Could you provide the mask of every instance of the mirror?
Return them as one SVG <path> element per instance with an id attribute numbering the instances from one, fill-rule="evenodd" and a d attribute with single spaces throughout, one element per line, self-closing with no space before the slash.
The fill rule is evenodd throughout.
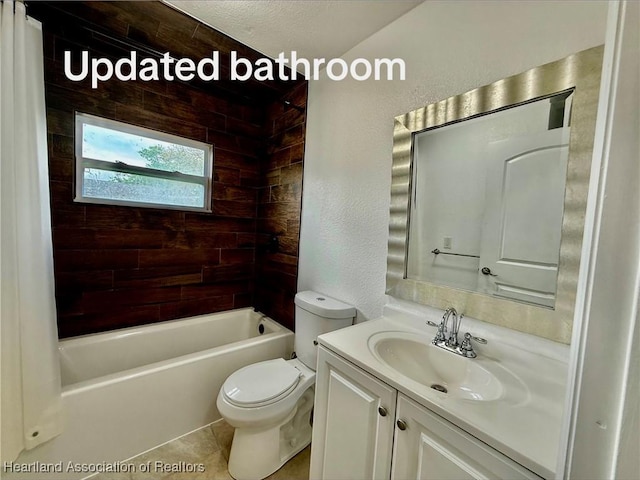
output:
<path id="1" fill-rule="evenodd" d="M 566 343 L 570 340 L 599 90 L 602 47 L 597 47 L 411 112 L 395 118 L 387 288 L 390 295 L 443 309 L 452 306 L 472 317 Z"/>
<path id="2" fill-rule="evenodd" d="M 412 194 L 409 209 L 409 230 L 406 277 L 551 308 L 555 306 L 556 288 L 567 168 L 572 90 L 461 122 L 414 133 L 412 161 Z"/>

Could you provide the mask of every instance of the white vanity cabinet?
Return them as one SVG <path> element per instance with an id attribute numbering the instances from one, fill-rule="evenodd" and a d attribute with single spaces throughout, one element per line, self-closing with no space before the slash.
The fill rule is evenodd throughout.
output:
<path id="1" fill-rule="evenodd" d="M 394 449 L 391 473 L 391 479 L 398 480 L 411 479 L 434 480 L 501 479 L 515 480 L 522 479 L 541 479 L 537 475 L 521 466 L 507 457 L 400 393 L 398 393 L 396 414 L 397 420 L 394 441 Z"/>
<path id="2" fill-rule="evenodd" d="M 338 356 L 319 346 L 318 353 L 318 367 L 316 375 L 316 388 L 310 479 L 340 480 L 355 479 L 361 480 L 376 479 L 388 479 L 390 474 L 397 391 Z"/>
<path id="3" fill-rule="evenodd" d="M 329 479 L 352 480 L 386 479 L 401 480 L 409 479 L 440 480 L 487 479 L 541 479 L 536 475 L 523 467 L 363 370 L 320 345 L 318 360 L 315 407 L 310 476 L 311 480 Z"/>

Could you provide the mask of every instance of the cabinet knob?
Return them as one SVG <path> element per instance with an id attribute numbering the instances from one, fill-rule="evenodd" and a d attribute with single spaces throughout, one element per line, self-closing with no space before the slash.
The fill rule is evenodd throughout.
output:
<path id="1" fill-rule="evenodd" d="M 386 417 L 388 413 L 386 408 L 385 408 L 381 406 L 378 408 L 378 412 L 380 416 L 385 417 Z"/>
<path id="2" fill-rule="evenodd" d="M 402 431 L 406 430 L 407 429 L 407 425 L 405 421 L 400 419 L 398 419 L 396 423 L 398 428 Z"/>

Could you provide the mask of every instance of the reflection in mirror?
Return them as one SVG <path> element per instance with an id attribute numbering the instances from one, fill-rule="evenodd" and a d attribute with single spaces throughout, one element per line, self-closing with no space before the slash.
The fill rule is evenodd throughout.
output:
<path id="1" fill-rule="evenodd" d="M 413 139 L 412 195 L 411 199 L 406 278 L 425 281 L 527 303 L 553 308 L 555 301 L 567 167 L 572 91 L 562 93 L 467 120 L 415 133 Z"/>
<path id="2" fill-rule="evenodd" d="M 453 306 L 466 316 L 566 343 L 570 341 L 575 305 L 596 118 L 603 47 L 599 46 L 416 109 L 395 117 L 394 126 L 386 293 L 397 298 L 443 309 Z"/>

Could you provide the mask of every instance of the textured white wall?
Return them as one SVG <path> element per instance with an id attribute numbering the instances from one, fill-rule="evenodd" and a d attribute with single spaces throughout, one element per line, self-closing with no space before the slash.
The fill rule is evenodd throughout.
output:
<path id="1" fill-rule="evenodd" d="M 531 2 L 485 1 L 479 2 L 427 1 L 353 48 L 342 57 L 348 61 L 357 58 L 401 57 L 407 64 L 407 80 L 387 82 L 345 80 L 337 82 L 322 80 L 310 82 L 304 175 L 299 274 L 298 290 L 313 289 L 355 305 L 358 310 L 358 321 L 379 317 L 386 299 L 384 295 L 389 211 L 393 118 L 400 114 L 604 42 L 607 6 L 605 1 L 537 1 Z"/>

